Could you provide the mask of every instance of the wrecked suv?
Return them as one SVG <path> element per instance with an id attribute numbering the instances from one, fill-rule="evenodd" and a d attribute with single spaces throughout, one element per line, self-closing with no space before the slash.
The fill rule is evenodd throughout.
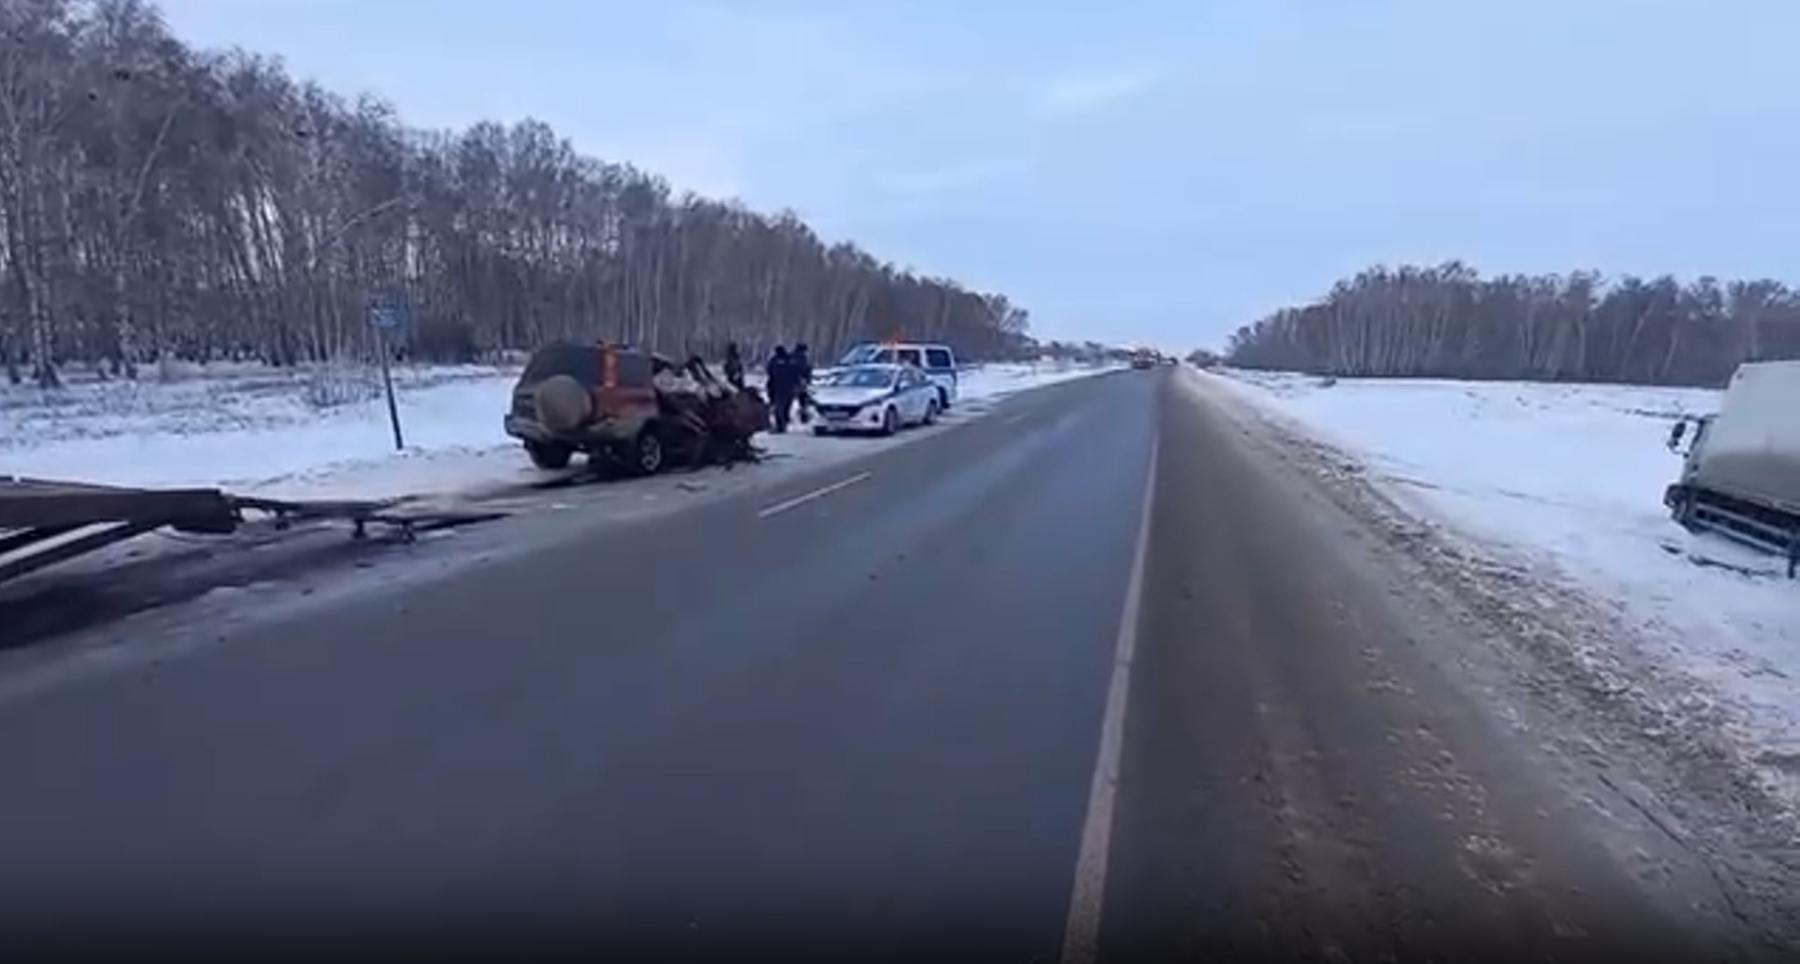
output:
<path id="1" fill-rule="evenodd" d="M 514 389 L 511 408 L 503 420 L 507 435 L 520 439 L 533 463 L 542 469 L 564 468 L 576 451 L 614 461 L 636 474 L 651 475 L 663 469 L 664 448 L 658 423 L 659 403 L 652 381 L 653 361 L 650 353 L 618 345 L 584 345 L 558 341 L 536 350 Z"/>

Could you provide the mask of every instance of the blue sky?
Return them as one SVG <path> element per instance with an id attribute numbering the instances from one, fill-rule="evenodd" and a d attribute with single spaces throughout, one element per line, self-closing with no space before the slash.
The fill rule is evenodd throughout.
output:
<path id="1" fill-rule="evenodd" d="M 1373 263 L 1463 258 L 1488 272 L 1596 268 L 1608 273 L 1771 276 L 1800 284 L 1800 4 L 1790 0 L 1209 0 L 1070 4 L 1046 0 L 872 0 L 735 2 L 538 0 L 160 0 L 173 29 L 192 43 L 268 52 L 341 93 L 378 92 L 416 126 L 461 127 L 480 119 L 543 118 L 587 153 L 659 172 L 680 188 L 798 212 L 831 238 L 852 238 L 882 258 L 1007 294 L 1031 309 L 1038 335 L 1153 343 L 1173 350 L 1220 343 L 1241 322 L 1323 293 L 1334 280 Z"/>

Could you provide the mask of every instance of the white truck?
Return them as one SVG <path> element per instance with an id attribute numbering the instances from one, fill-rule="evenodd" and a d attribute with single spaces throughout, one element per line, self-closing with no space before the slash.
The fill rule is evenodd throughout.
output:
<path id="1" fill-rule="evenodd" d="M 1800 569 L 1800 360 L 1793 361 L 1744 363 L 1733 373 L 1718 413 L 1696 419 L 1679 480 L 1667 487 L 1664 500 L 1676 520 L 1688 528 L 1710 530 L 1742 542 L 1787 556 L 1790 578 Z M 1668 448 L 1678 451 L 1691 420 L 1683 419 L 1671 429 Z"/>

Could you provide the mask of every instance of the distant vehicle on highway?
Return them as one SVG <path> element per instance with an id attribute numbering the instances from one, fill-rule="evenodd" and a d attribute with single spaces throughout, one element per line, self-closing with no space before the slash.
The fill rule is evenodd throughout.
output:
<path id="1" fill-rule="evenodd" d="M 1131 364 L 1134 369 L 1151 369 L 1157 361 L 1157 353 L 1148 349 L 1138 349 L 1133 353 Z"/>
<path id="2" fill-rule="evenodd" d="M 820 435 L 842 432 L 876 432 L 889 436 L 905 425 L 932 424 L 943 410 L 939 388 L 919 367 L 899 364 L 858 364 L 827 371 L 813 386 L 812 393 L 819 418 L 813 428 Z"/>
<path id="3" fill-rule="evenodd" d="M 885 342 L 860 344 L 849 349 L 840 360 L 841 367 L 871 364 L 898 364 L 915 366 L 921 369 L 938 389 L 939 411 L 948 411 L 958 398 L 958 380 L 956 358 L 953 351 L 948 345 L 932 343 Z"/>

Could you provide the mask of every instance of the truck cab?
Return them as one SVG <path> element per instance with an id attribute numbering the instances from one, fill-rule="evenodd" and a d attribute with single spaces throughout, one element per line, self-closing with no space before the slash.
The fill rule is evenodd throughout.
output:
<path id="1" fill-rule="evenodd" d="M 1691 529 L 1712 531 L 1744 543 L 1788 556 L 1790 577 L 1800 565 L 1800 419 L 1800 361 L 1745 363 L 1734 372 L 1717 414 L 1680 420 L 1671 430 L 1667 447 L 1680 453 L 1684 437 L 1687 445 L 1680 477 L 1665 490 L 1664 501 L 1676 521 Z"/>

